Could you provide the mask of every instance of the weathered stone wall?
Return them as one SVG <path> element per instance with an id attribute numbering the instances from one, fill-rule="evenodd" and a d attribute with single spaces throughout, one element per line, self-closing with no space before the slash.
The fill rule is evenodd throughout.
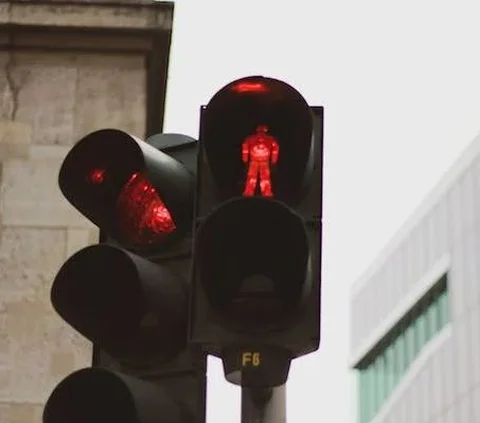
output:
<path id="1" fill-rule="evenodd" d="M 40 423 L 44 403 L 57 383 L 75 369 L 91 365 L 91 345 L 63 322 L 53 309 L 50 302 L 50 286 L 62 263 L 72 254 L 81 248 L 98 240 L 98 231 L 63 199 L 57 184 L 58 172 L 62 161 L 71 145 L 88 132 L 105 127 L 114 127 L 142 137 L 145 133 L 146 75 L 144 54 L 68 53 L 61 51 L 0 51 L 0 423 Z M 141 26 L 157 25 L 157 21 L 142 12 L 135 18 L 142 21 Z M 97 13 L 98 26 L 106 18 Z M 41 13 L 40 9 L 33 8 L 31 13 Z M 22 19 L 31 20 L 27 13 Z M 41 16 L 34 19 L 42 21 Z"/>

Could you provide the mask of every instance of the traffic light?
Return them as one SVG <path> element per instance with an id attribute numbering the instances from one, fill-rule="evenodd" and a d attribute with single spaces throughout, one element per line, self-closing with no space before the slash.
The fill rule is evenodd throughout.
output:
<path id="1" fill-rule="evenodd" d="M 291 360 L 319 349 L 320 335 L 320 299 L 323 127 L 323 108 L 309 106 L 301 94 L 285 82 L 260 76 L 253 76 L 234 81 L 218 91 L 201 111 L 195 220 L 196 224 L 189 336 L 192 343 L 203 345 L 206 351 L 222 359 L 227 381 L 247 387 L 270 387 L 282 385 L 287 379 Z"/>
<path id="2" fill-rule="evenodd" d="M 46 404 L 43 416 L 44 423 L 150 423 L 156 421 L 166 421 L 170 423 L 204 422 L 205 392 L 205 357 L 201 349 L 187 346 L 188 299 L 195 183 L 197 142 L 189 137 L 176 134 L 160 134 L 143 141 L 119 130 L 106 129 L 91 133 L 79 141 L 66 156 L 59 174 L 59 186 L 66 199 L 101 230 L 105 242 L 81 249 L 63 264 L 52 285 L 51 296 L 53 307 L 64 320 L 93 343 L 97 358 L 93 367 L 79 370 L 68 376 L 55 387 Z"/>

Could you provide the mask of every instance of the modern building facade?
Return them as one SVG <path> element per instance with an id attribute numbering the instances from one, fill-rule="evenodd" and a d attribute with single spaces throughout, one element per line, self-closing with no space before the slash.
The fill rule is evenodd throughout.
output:
<path id="1" fill-rule="evenodd" d="M 354 284 L 351 302 L 351 365 L 357 372 L 357 423 L 480 423 L 480 134 L 395 236 L 362 278 Z"/>

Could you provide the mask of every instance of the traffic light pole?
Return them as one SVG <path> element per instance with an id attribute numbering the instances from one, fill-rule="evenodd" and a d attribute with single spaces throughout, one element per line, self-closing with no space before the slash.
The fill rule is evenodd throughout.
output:
<path id="1" fill-rule="evenodd" d="M 286 384 L 275 388 L 257 389 L 242 387 L 241 406 L 241 423 L 286 423 Z"/>

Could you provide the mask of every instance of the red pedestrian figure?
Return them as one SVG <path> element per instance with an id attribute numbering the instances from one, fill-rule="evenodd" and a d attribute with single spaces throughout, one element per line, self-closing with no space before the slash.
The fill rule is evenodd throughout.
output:
<path id="1" fill-rule="evenodd" d="M 247 173 L 243 195 L 246 196 L 253 196 L 256 189 L 258 179 L 260 179 L 259 185 L 262 196 L 269 197 L 273 197 L 270 169 L 270 164 L 276 164 L 278 160 L 279 150 L 279 145 L 275 138 L 267 133 L 269 128 L 265 125 L 259 125 L 256 130 L 256 133 L 247 137 L 242 145 L 242 159 L 244 163 L 248 165 Z"/>

